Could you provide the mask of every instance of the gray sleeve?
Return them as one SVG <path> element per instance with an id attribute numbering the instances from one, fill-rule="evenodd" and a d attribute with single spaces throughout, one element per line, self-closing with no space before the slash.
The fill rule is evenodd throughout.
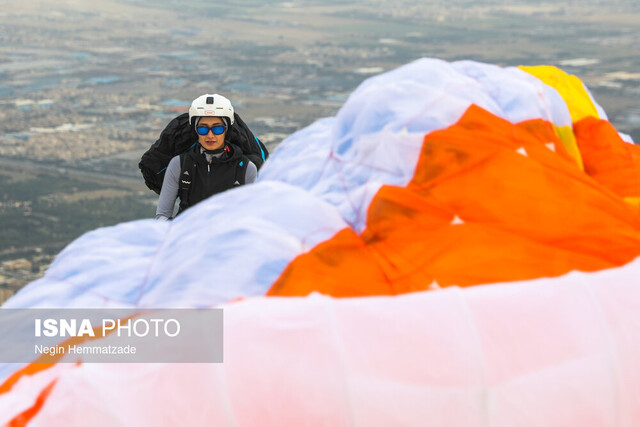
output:
<path id="1" fill-rule="evenodd" d="M 257 178 L 257 168 L 255 164 L 253 162 L 249 161 L 249 162 L 246 169 L 245 176 L 245 184 L 254 183 Z"/>
<path id="2" fill-rule="evenodd" d="M 175 156 L 171 160 L 166 170 L 158 202 L 156 213 L 156 219 L 163 220 L 169 219 L 173 213 L 175 202 L 178 196 L 180 168 L 180 160 L 179 156 Z"/>

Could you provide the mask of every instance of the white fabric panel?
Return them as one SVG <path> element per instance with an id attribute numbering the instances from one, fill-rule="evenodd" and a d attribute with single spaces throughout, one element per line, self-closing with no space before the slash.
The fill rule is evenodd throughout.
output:
<path id="1" fill-rule="evenodd" d="M 633 139 L 630 135 L 620 132 L 618 132 L 619 135 L 622 140 L 628 143 L 634 144 L 635 143 Z"/>
<path id="2" fill-rule="evenodd" d="M 471 426 L 635 426 L 640 424 L 640 374 L 636 364 L 640 357 L 640 259 L 624 267 L 593 273 L 572 273 L 559 278 L 415 293 L 394 297 L 335 299 L 315 294 L 306 298 L 256 298 L 225 305 L 225 363 L 208 365 L 152 364 L 147 365 L 89 364 L 65 369 L 33 425 L 240 425 L 352 425 L 373 426 L 406 425 Z M 0 423 L 18 411 L 0 397 Z M 27 386 L 41 387 L 47 380 L 26 379 L 22 385 L 25 395 L 34 396 Z"/>
<path id="3" fill-rule="evenodd" d="M 87 233 L 67 247 L 56 259 L 42 280 L 33 282 L 4 304 L 5 308 L 46 307 L 147 307 L 164 308 L 211 307 L 243 296 L 264 295 L 290 261 L 347 226 L 334 207 L 300 189 L 278 182 L 267 182 L 239 188 L 209 199 L 190 209 L 171 222 L 143 220 L 100 229 Z"/>
<path id="4" fill-rule="evenodd" d="M 335 118 L 317 122 L 309 128 L 289 136 L 276 151 L 276 156 L 265 165 L 260 174 L 260 180 L 277 180 L 301 187 L 337 207 L 344 220 L 358 232 L 364 230 L 366 217 L 361 214 L 369 206 L 357 202 L 371 200 L 363 186 L 406 185 L 413 176 L 425 133 L 448 127 L 458 121 L 471 104 L 475 104 L 513 123 L 540 118 L 551 121 L 559 126 L 570 126 L 572 122 L 567 106 L 557 91 L 519 68 L 505 68 L 471 61 L 447 62 L 435 59 L 421 59 L 397 69 L 368 79 L 355 90 Z M 304 165 L 305 169 L 297 168 L 297 164 Z"/>

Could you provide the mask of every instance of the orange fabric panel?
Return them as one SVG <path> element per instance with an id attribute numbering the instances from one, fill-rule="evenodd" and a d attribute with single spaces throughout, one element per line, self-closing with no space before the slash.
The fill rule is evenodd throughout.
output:
<path id="1" fill-rule="evenodd" d="M 9 422 L 8 427 L 20 427 L 27 426 L 28 424 L 37 414 L 43 406 L 46 400 L 57 381 L 58 380 L 54 380 L 41 391 L 33 406 L 29 408 L 17 416 Z"/>
<path id="2" fill-rule="evenodd" d="M 592 117 L 588 117 L 574 124 L 574 132 L 577 138 L 578 144 L 584 160 L 585 172 L 601 184 L 615 193 L 623 197 L 640 197 L 640 146 L 628 143 L 622 140 L 613 126 L 607 121 Z"/>
<path id="3" fill-rule="evenodd" d="M 336 294 L 343 296 L 354 296 L 361 295 L 364 289 L 371 289 L 372 294 L 389 294 L 388 287 L 384 276 L 376 264 L 369 250 L 360 237 L 352 229 L 344 229 L 328 241 L 321 244 L 308 253 L 297 258 L 287 267 L 278 281 L 272 287 L 266 295 L 292 296 L 306 295 L 321 289 L 323 293 Z M 291 283 L 295 283 L 296 287 L 290 287 Z"/>
<path id="4" fill-rule="evenodd" d="M 56 353 L 54 354 L 46 353 L 41 355 L 33 362 L 16 371 L 2 383 L 0 383 L 0 395 L 4 393 L 8 393 L 16 383 L 20 381 L 25 376 L 29 376 L 34 375 L 40 372 L 53 367 L 64 357 L 64 353 Z M 86 342 L 101 339 L 103 331 L 101 327 L 93 327 L 94 337 L 86 336 L 69 337 L 57 346 L 61 347 L 67 347 L 71 345 L 81 345 Z M 106 335 L 113 333 L 115 331 L 111 330 Z M 125 319 L 133 318 L 134 316 L 125 317 Z M 80 366 L 80 361 L 75 364 Z"/>
<path id="5" fill-rule="evenodd" d="M 22 377 L 26 376 L 30 376 L 55 366 L 55 363 L 44 363 L 34 362 L 27 365 L 20 369 L 15 372 L 4 381 L 0 386 L 0 394 L 8 393 L 13 387 Z"/>
<path id="6" fill-rule="evenodd" d="M 46 353 L 41 355 L 33 362 L 16 371 L 2 383 L 0 383 L 0 394 L 9 392 L 16 383 L 24 376 L 29 376 L 52 367 L 64 357 L 64 353 L 58 353 L 52 354 Z M 69 337 L 57 346 L 62 347 L 66 347 L 72 345 L 80 345 L 87 342 L 103 338 L 102 331 L 103 333 L 102 327 L 93 327 L 94 337 L 86 336 Z M 107 333 L 107 336 L 114 331 L 112 330 Z M 133 318 L 134 316 L 124 318 L 126 319 Z"/>
<path id="7" fill-rule="evenodd" d="M 631 207 L 577 167 L 548 122 L 536 120 L 514 125 L 473 105 L 455 126 L 426 135 L 413 180 L 405 188 L 384 186 L 369 205 L 366 230 L 359 236 L 349 228 L 293 261 L 270 290 L 269 295 L 306 295 L 314 291 L 335 296 L 390 295 L 431 288 L 434 281 L 440 286 L 455 285 L 459 286 L 557 276 L 573 270 L 592 271 L 622 265 L 640 255 L 640 219 Z"/>

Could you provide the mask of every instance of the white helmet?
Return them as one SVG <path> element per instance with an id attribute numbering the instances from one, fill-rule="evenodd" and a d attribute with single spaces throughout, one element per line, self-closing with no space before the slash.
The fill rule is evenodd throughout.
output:
<path id="1" fill-rule="evenodd" d="M 234 124 L 234 110 L 229 100 L 224 96 L 217 94 L 205 94 L 195 99 L 192 103 L 189 109 L 189 123 L 193 125 L 193 119 L 196 117 L 210 116 L 217 117 L 227 117 L 232 125 Z"/>

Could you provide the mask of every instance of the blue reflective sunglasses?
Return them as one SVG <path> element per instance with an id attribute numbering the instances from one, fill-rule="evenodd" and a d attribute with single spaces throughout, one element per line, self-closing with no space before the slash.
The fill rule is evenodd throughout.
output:
<path id="1" fill-rule="evenodd" d="M 216 124 L 211 127 L 207 127 L 206 125 L 198 125 L 196 128 L 197 133 L 202 136 L 204 136 L 208 134 L 210 129 L 212 131 L 214 135 L 220 135 L 224 133 L 227 127 L 223 124 Z"/>

